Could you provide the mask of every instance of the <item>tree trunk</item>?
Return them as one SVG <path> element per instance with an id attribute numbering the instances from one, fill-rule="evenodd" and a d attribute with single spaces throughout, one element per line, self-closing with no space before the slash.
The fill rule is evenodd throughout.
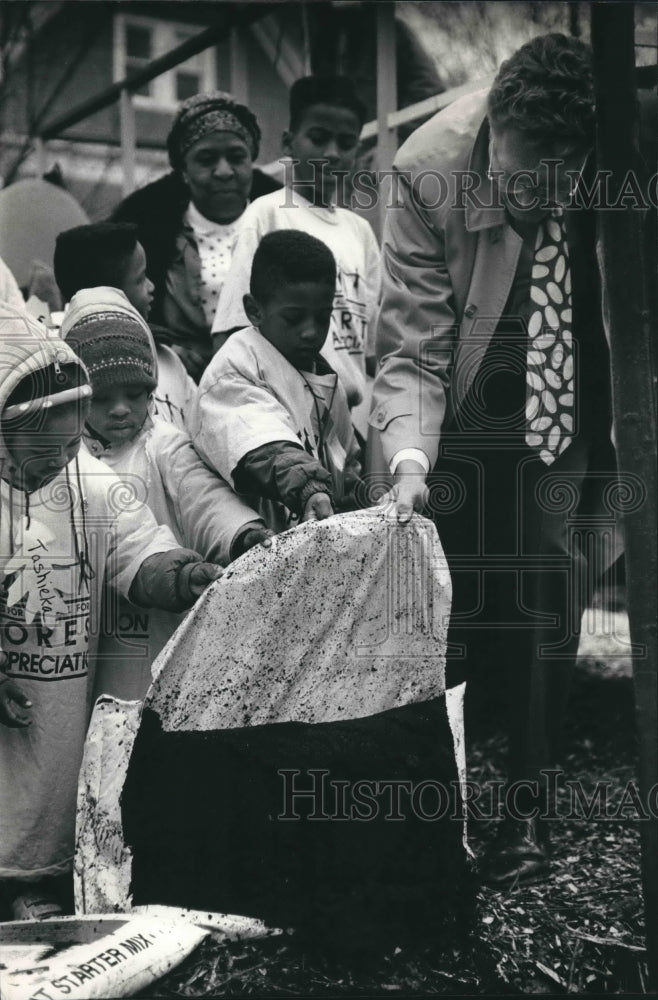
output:
<path id="1" fill-rule="evenodd" d="M 628 201 L 623 209 L 602 208 L 599 215 L 611 354 L 614 424 L 621 482 L 629 484 L 629 500 L 623 522 L 627 565 L 627 584 L 631 638 L 643 651 L 633 662 L 639 765 L 639 787 L 644 804 L 657 784 L 657 704 L 655 583 L 656 575 L 656 463 L 655 396 L 652 366 L 651 333 L 657 317 L 650 315 L 645 283 L 656 278 L 647 274 L 644 242 L 649 209 L 642 210 Z M 592 3 L 592 37 L 597 105 L 597 167 L 611 172 L 609 205 L 615 202 L 629 170 L 638 164 L 637 137 L 638 114 L 634 62 L 634 3 Z M 657 985 L 656 964 L 658 949 L 658 820 L 655 816 L 640 822 L 647 951 L 653 989 Z M 639 182 L 646 198 L 647 184 Z"/>

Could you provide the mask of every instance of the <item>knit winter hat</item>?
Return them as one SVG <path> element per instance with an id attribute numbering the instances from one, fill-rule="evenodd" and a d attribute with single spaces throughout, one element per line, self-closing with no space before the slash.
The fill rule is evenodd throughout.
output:
<path id="1" fill-rule="evenodd" d="M 167 139 L 167 145 L 171 166 L 175 171 L 182 168 L 185 155 L 195 142 L 210 132 L 233 132 L 245 141 L 251 150 L 253 160 L 258 156 L 261 132 L 255 117 L 248 107 L 235 101 L 232 95 L 226 92 L 218 91 L 194 95 L 181 104 L 175 118 Z"/>
<path id="2" fill-rule="evenodd" d="M 131 384 L 143 386 L 150 392 L 157 386 L 157 363 L 152 335 L 146 323 L 120 290 L 101 286 L 93 289 L 85 289 L 75 294 L 62 322 L 61 335 L 73 349 L 87 367 L 93 390 L 97 392 L 120 385 Z"/>

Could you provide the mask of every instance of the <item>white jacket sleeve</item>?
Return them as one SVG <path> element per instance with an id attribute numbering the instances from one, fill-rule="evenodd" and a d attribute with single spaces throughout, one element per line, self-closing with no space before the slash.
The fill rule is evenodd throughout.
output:
<path id="1" fill-rule="evenodd" d="M 241 459 L 250 452 L 272 442 L 287 441 L 300 446 L 300 440 L 290 415 L 270 389 L 251 380 L 236 367 L 227 367 L 211 382 L 199 389 L 189 424 L 190 432 L 195 448 L 206 462 L 228 482 L 233 482 L 233 474 Z M 214 360 L 221 357 L 221 351 Z"/>
<path id="2" fill-rule="evenodd" d="M 159 430 L 150 442 L 160 475 L 175 512 L 176 520 L 186 546 L 199 553 L 209 561 L 226 565 L 230 560 L 233 543 L 246 525 L 259 520 L 259 515 L 238 497 L 227 483 L 203 463 L 185 432 L 168 425 Z"/>
<path id="3" fill-rule="evenodd" d="M 107 468 L 102 475 L 106 492 L 109 529 L 109 543 L 106 559 L 105 583 L 112 586 L 127 598 L 134 579 L 145 560 L 157 553 L 180 550 L 180 546 L 169 527 L 165 525 L 158 525 L 150 509 L 143 503 L 135 498 L 130 488 Z"/>

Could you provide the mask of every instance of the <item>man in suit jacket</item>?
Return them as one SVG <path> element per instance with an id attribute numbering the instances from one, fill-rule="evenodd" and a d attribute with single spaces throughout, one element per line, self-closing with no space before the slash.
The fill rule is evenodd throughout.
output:
<path id="1" fill-rule="evenodd" d="M 589 579 L 612 557 L 615 510 L 599 511 L 615 460 L 610 444 L 609 361 L 602 317 L 594 216 L 586 197 L 594 138 L 594 96 L 589 47 L 578 40 L 554 33 L 531 40 L 502 65 L 490 91 L 463 97 L 419 128 L 401 148 L 396 159 L 383 248 L 384 275 L 377 350 L 381 364 L 375 383 L 370 423 L 379 436 L 394 483 L 389 495 L 399 522 L 408 522 L 412 512 L 431 508 L 451 569 L 453 593 L 448 670 L 453 683 L 469 677 L 467 708 L 486 695 L 485 679 L 506 690 L 509 779 L 506 818 L 487 860 L 487 877 L 495 883 L 542 877 L 548 872 L 548 826 L 539 821 L 550 805 L 548 770 L 556 761 L 558 737 Z"/>

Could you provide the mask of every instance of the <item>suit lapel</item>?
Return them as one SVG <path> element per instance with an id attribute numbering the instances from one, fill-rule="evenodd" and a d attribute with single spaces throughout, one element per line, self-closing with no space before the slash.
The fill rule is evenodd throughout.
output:
<path id="1" fill-rule="evenodd" d="M 501 317 L 510 292 L 516 271 L 523 240 L 508 224 L 479 230 L 475 259 L 465 308 L 461 323 L 452 381 L 451 410 L 455 415 L 461 406 L 485 355 L 491 339 Z"/>

